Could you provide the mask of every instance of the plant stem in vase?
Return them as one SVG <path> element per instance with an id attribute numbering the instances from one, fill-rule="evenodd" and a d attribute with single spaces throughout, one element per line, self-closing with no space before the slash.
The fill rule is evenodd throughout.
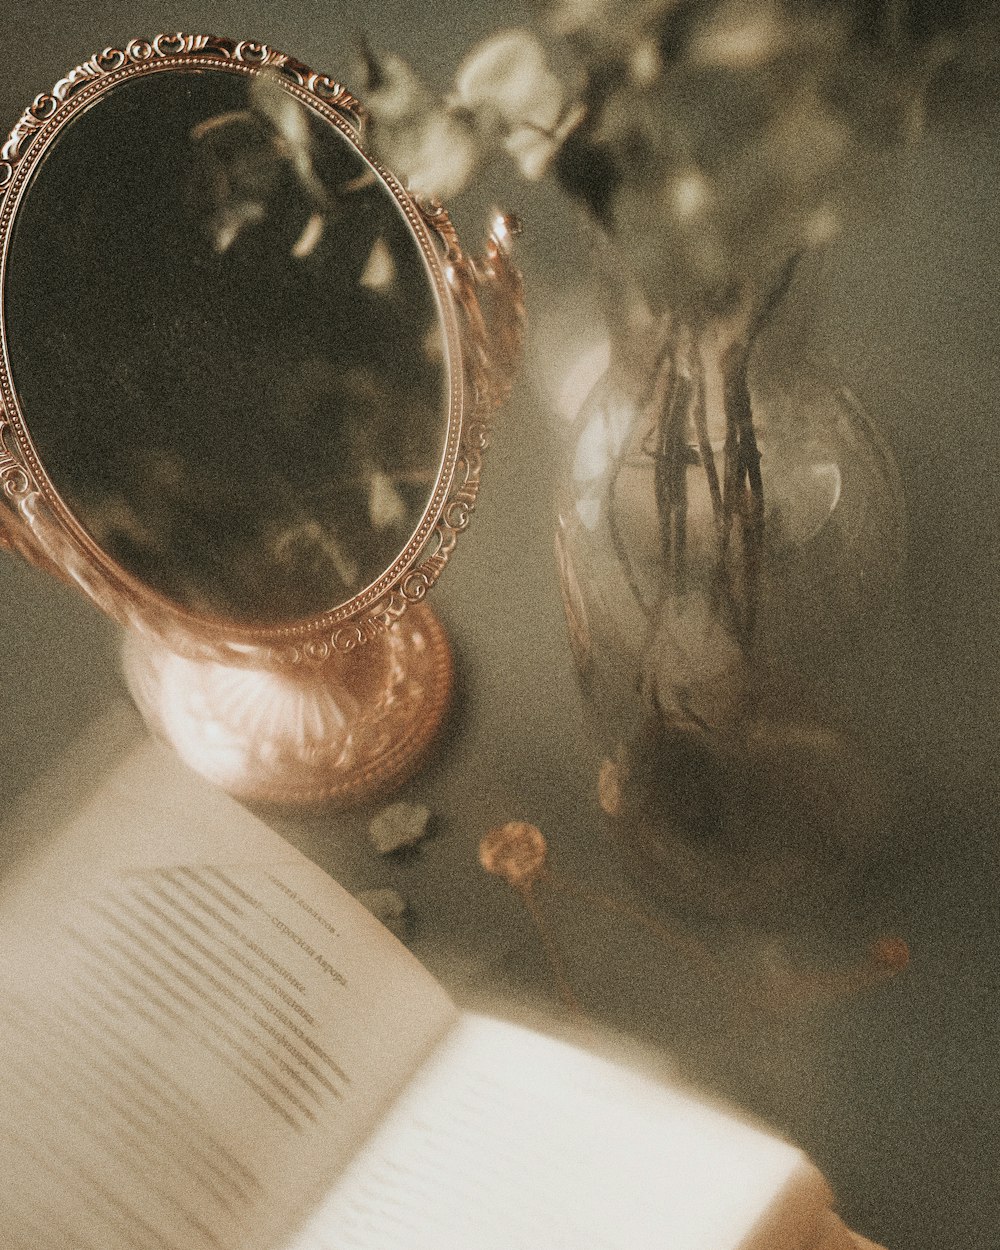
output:
<path id="1" fill-rule="evenodd" d="M 564 592 L 581 677 L 608 753 L 602 787 L 609 816 L 650 867 L 656 884 L 675 902 L 714 912 L 773 916 L 825 904 L 861 863 L 884 816 L 882 786 L 864 760 L 871 678 L 891 646 L 892 590 L 902 556 L 902 507 L 896 474 L 877 437 L 847 393 L 804 369 L 782 370 L 756 348 L 786 278 L 757 316 L 657 321 L 640 349 L 618 352 L 576 419 L 561 503 L 558 540 Z"/>

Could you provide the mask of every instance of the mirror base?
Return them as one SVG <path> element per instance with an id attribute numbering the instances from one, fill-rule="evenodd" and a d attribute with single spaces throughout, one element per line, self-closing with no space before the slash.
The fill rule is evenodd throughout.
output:
<path id="1" fill-rule="evenodd" d="M 240 800 L 301 804 L 327 802 L 344 806 L 396 788 L 420 767 L 447 714 L 453 679 L 451 650 L 443 626 L 426 603 L 411 606 L 389 631 L 349 654 L 339 654 L 324 663 L 283 670 L 243 668 L 185 657 L 148 638 L 130 632 L 126 638 L 122 660 L 129 691 L 150 728 L 172 745 L 187 765 Z"/>

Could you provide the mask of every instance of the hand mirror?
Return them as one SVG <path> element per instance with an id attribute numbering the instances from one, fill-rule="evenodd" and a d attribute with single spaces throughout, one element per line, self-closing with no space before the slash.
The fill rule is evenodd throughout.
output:
<path id="1" fill-rule="evenodd" d="M 308 801 L 351 798 L 401 779 L 415 766 L 442 721 L 450 686 L 450 654 L 442 628 L 424 601 L 474 507 L 491 413 L 506 395 L 521 341 L 521 282 L 510 258 L 511 222 L 498 217 L 481 260 L 464 256 L 445 210 L 416 200 L 364 150 L 364 109 L 342 86 L 262 44 L 178 34 L 103 52 L 72 71 L 26 110 L 0 154 L 0 476 L 4 497 L 0 534 L 5 544 L 80 586 L 104 610 L 131 628 L 125 672 L 141 710 L 196 769 L 243 797 Z"/>

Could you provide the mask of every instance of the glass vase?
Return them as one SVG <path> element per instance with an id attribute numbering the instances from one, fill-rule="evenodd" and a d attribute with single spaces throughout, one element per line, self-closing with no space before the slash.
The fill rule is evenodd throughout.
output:
<path id="1" fill-rule="evenodd" d="M 605 756 L 597 786 L 601 806 L 661 897 L 673 906 L 718 915 L 768 921 L 835 908 L 887 831 L 891 807 L 878 743 L 886 728 L 881 679 L 893 661 L 898 579 L 903 556 L 904 520 L 899 477 L 884 445 L 851 394 L 815 365 L 780 366 L 757 350 L 745 327 L 663 318 L 639 339 L 618 347 L 572 422 L 559 501 L 557 552 L 567 622 L 582 687 Z"/>

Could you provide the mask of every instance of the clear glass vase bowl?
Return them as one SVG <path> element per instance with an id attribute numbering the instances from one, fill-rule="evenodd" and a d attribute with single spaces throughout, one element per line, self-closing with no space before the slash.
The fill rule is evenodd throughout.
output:
<path id="1" fill-rule="evenodd" d="M 864 864 L 891 814 L 877 744 L 885 729 L 880 679 L 892 663 L 898 586 L 904 547 L 904 514 L 899 477 L 882 441 L 852 396 L 817 367 L 751 369 L 716 338 L 676 328 L 651 351 L 616 356 L 571 424 L 559 497 L 557 550 L 567 621 L 580 680 L 605 757 L 599 782 L 600 804 L 666 900 L 712 913 L 761 918 L 830 907 Z"/>

